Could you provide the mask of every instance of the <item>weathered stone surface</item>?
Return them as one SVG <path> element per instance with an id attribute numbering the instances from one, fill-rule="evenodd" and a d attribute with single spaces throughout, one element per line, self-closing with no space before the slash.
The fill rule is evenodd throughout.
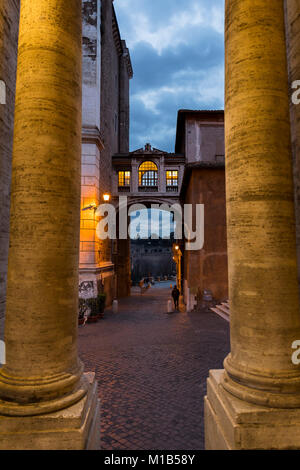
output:
<path id="1" fill-rule="evenodd" d="M 207 395 L 205 398 L 205 444 L 206 450 L 299 450 L 300 446 L 300 409 L 295 410 L 270 408 L 251 404 L 234 397 L 230 393 L 226 392 L 222 386 L 222 370 L 211 370 L 207 385 Z"/>
<path id="2" fill-rule="evenodd" d="M 0 414 L 0 450 L 100 450 L 100 414 L 97 383 L 93 374 L 88 373 L 84 375 L 89 383 L 88 392 L 79 402 L 65 409 L 51 413 L 34 416 L 20 417 L 11 418 Z"/>
<path id="3" fill-rule="evenodd" d="M 293 341 L 300 338 L 300 322 L 297 277 L 294 200 L 293 192 L 288 83 L 283 2 L 274 0 L 272 10 L 264 1 L 256 1 L 257 9 L 250 0 L 227 0 L 226 9 L 226 102 L 225 117 L 227 219 L 232 353 L 226 361 L 225 368 L 230 370 L 229 375 L 247 387 L 257 389 L 260 382 L 261 398 L 263 402 L 264 389 L 275 392 L 281 386 L 282 398 L 275 396 L 273 401 L 267 393 L 265 398 L 270 406 L 288 406 L 288 402 L 300 405 L 300 369 L 291 362 L 291 346 Z M 256 392 L 252 389 L 248 396 L 249 400 L 259 400 Z M 238 386 L 236 394 L 242 393 Z"/>
<path id="4" fill-rule="evenodd" d="M 294 81 L 300 80 L 300 56 L 299 52 L 300 44 L 300 21 L 299 2 L 296 0 L 285 0 L 286 16 L 287 43 L 288 57 L 289 76 L 290 96 L 296 90 L 291 88 Z M 292 146 L 293 158 L 294 188 L 295 198 L 296 227 L 297 237 L 298 278 L 299 290 L 299 297 L 300 295 L 300 106 L 293 103 L 292 98 L 290 101 L 291 125 Z"/>

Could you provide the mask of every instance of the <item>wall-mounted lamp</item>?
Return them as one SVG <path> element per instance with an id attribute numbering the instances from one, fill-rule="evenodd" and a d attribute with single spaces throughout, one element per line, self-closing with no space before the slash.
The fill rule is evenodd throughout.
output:
<path id="1" fill-rule="evenodd" d="M 105 193 L 104 192 L 103 197 L 104 202 L 109 202 L 110 201 L 110 197 L 111 197 L 109 193 Z"/>
<path id="2" fill-rule="evenodd" d="M 82 211 L 90 210 L 94 209 L 95 211 L 97 206 L 96 203 L 92 203 L 88 206 L 83 208 Z"/>

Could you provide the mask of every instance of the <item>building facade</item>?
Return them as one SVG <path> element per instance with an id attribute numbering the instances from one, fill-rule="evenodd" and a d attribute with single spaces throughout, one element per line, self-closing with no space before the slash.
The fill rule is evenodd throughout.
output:
<path id="1" fill-rule="evenodd" d="M 165 204 L 169 206 L 180 204 L 179 198 L 183 177 L 185 161 L 184 155 L 179 153 L 170 153 L 154 148 L 148 143 L 143 147 L 132 152 L 115 154 L 112 159 L 113 168 L 112 179 L 112 191 L 114 204 L 118 207 L 120 197 L 126 197 L 128 208 L 134 205 L 142 204 L 149 208 L 152 204 L 159 206 Z M 130 294 L 131 274 L 130 251 L 130 239 L 125 240 L 119 239 L 114 243 L 114 255 L 117 277 L 117 297 L 123 297 Z"/>
<path id="2" fill-rule="evenodd" d="M 224 111 L 203 111 L 181 110 L 178 113 L 176 144 L 176 151 L 185 151 L 186 163 L 181 192 L 181 204 L 204 204 L 204 247 L 200 250 L 190 251 L 184 250 L 183 267 L 183 288 L 184 298 L 188 311 L 192 310 L 202 298 L 204 291 L 210 291 L 216 301 L 222 301 L 228 298 L 228 279 L 226 225 L 225 165 L 224 132 Z"/>
<path id="3" fill-rule="evenodd" d="M 110 305 L 116 294 L 115 289 L 115 270 L 113 259 L 112 243 L 108 240 L 101 241 L 96 235 L 96 228 L 98 221 L 94 210 L 103 200 L 103 193 L 111 194 L 112 155 L 121 151 L 129 151 L 129 81 L 133 75 L 129 52 L 125 41 L 121 39 L 116 16 L 112 0 L 99 0 L 89 1 L 83 0 L 83 119 L 82 142 L 82 171 L 80 253 L 80 294 L 86 295 L 87 287 L 89 291 L 88 295 L 95 296 L 100 292 L 107 294 L 106 304 Z"/>

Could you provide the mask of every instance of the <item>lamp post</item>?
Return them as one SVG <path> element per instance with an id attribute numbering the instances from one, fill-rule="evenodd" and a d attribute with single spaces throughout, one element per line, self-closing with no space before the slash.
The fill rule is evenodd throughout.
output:
<path id="1" fill-rule="evenodd" d="M 110 201 L 111 197 L 109 193 L 104 193 L 103 196 L 103 200 L 106 204 L 107 203 Z"/>

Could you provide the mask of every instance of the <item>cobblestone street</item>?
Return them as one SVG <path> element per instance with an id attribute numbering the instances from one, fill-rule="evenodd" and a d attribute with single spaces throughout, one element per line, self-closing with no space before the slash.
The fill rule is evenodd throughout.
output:
<path id="1" fill-rule="evenodd" d="M 85 370 L 95 371 L 99 384 L 99 393 L 101 401 L 101 433 L 103 450 L 139 450 L 199 450 L 204 449 L 203 400 L 206 390 L 206 380 L 209 369 L 222 368 L 222 361 L 229 351 L 229 323 L 212 313 L 181 313 L 165 314 L 170 293 L 169 283 L 161 283 L 142 295 L 136 289 L 131 297 L 121 300 L 118 314 L 113 314 L 110 310 L 106 310 L 104 319 L 95 324 L 89 324 L 79 328 L 79 354 L 85 365 Z"/>

